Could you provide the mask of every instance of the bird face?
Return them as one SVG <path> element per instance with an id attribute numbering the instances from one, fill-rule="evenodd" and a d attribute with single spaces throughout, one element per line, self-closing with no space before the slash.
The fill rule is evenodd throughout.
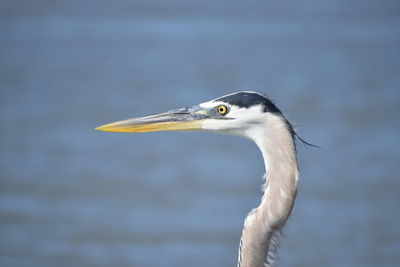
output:
<path id="1" fill-rule="evenodd" d="M 225 133 L 243 136 L 246 136 L 246 132 L 251 129 L 260 126 L 264 120 L 266 113 L 264 112 L 262 104 L 257 104 L 247 107 L 237 105 L 218 99 L 200 104 L 199 107 L 205 110 L 210 114 L 207 119 L 204 120 L 201 126 L 202 130 L 216 132 Z"/>
<path id="2" fill-rule="evenodd" d="M 226 133 L 249 137 L 249 132 L 261 126 L 269 114 L 276 113 L 280 113 L 276 106 L 264 96 L 254 92 L 239 92 L 233 94 L 227 95 L 195 106 L 178 109 L 159 114 L 136 118 L 115 122 L 98 127 L 97 130 L 116 132 L 144 132 L 167 131 L 196 130 Z"/>

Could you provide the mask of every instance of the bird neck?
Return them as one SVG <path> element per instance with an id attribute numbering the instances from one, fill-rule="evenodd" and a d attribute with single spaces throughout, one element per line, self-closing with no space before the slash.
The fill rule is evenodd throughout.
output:
<path id="1" fill-rule="evenodd" d="M 293 206 L 297 190 L 298 174 L 295 146 L 293 138 L 286 124 L 281 121 L 273 123 L 268 123 L 269 127 L 265 127 L 252 135 L 252 139 L 256 142 L 262 153 L 264 159 L 266 171 L 265 177 L 264 192 L 259 206 L 249 213 L 245 220 L 239 250 L 239 267 L 257 267 L 272 266 L 275 260 L 275 254 L 278 244 L 278 238 L 282 227 L 289 216 Z M 270 125 L 275 125 L 272 129 Z"/>

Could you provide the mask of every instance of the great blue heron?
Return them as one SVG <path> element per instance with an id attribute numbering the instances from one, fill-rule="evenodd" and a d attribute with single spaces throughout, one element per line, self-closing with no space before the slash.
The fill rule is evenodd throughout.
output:
<path id="1" fill-rule="evenodd" d="M 182 108 L 155 115 L 130 119 L 100 126 L 97 130 L 117 132 L 147 132 L 162 131 L 195 130 L 225 133 L 242 136 L 253 140 L 262 152 L 266 169 L 264 191 L 260 205 L 251 211 L 245 219 L 238 254 L 238 267 L 258 267 L 273 266 L 280 232 L 291 212 L 296 195 L 299 175 L 296 156 L 296 146 L 295 142 L 296 134 L 292 126 L 279 109 L 265 96 L 255 92 L 243 91 L 224 96 L 195 106 Z"/>

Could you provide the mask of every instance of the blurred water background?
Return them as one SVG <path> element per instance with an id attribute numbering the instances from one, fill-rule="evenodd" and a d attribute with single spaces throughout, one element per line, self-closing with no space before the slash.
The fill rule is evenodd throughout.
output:
<path id="1" fill-rule="evenodd" d="M 399 118 L 400 110 L 400 3 L 396 0 L 372 0 L 238 1 L 128 0 L 106 1 L 29 1 L 1 0 L 0 5 L 0 154 L 0 266 L 235 266 L 243 219 L 249 211 L 259 204 L 261 179 L 264 169 L 261 155 L 254 144 L 238 137 L 199 133 L 114 134 L 94 131 L 95 126 L 114 121 L 200 103 L 237 90 L 256 90 L 269 95 L 296 125 L 301 136 L 323 149 L 315 149 L 300 144 L 298 152 L 301 171 L 299 194 L 279 252 L 280 266 L 400 266 L 400 242 Z"/>

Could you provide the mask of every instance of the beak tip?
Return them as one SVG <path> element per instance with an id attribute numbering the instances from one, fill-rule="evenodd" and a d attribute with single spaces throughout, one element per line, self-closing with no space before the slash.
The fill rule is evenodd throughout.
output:
<path id="1" fill-rule="evenodd" d="M 116 123 L 112 123 L 99 126 L 94 129 L 94 130 L 98 131 L 111 132 L 127 132 L 123 127 L 119 127 L 118 122 Z"/>
<path id="2" fill-rule="evenodd" d="M 103 126 L 99 126 L 94 129 L 94 130 L 101 131 L 107 131 L 107 129 L 106 125 L 101 125 Z"/>

